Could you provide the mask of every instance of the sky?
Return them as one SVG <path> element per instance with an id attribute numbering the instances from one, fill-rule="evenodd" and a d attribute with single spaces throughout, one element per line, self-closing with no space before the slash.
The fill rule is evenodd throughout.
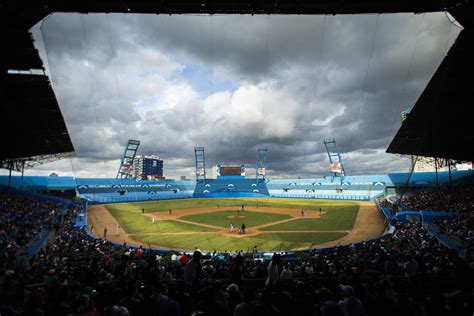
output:
<path id="1" fill-rule="evenodd" d="M 354 175 L 409 171 L 409 159 L 384 152 L 400 127 L 400 111 L 413 106 L 460 31 L 444 13 L 367 15 L 310 16 L 242 16 L 103 14 L 66 14 L 57 13 L 48 17 L 32 29 L 35 43 L 45 64 L 76 151 L 76 157 L 42 165 L 26 171 L 25 175 L 47 175 L 53 171 L 62 176 L 91 177 L 114 177 L 127 139 L 141 140 L 139 154 L 158 154 L 164 161 L 164 173 L 167 178 L 194 177 L 194 146 L 205 147 L 206 165 L 225 164 L 246 164 L 248 176 L 254 174 L 257 148 L 267 148 L 268 176 L 272 178 L 291 177 L 311 178 L 328 174 L 329 161 L 322 141 L 326 138 L 335 138 L 341 151 L 347 174 Z"/>

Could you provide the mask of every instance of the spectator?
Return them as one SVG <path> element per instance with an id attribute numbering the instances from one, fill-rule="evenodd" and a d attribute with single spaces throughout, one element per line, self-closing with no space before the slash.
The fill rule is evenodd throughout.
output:
<path id="1" fill-rule="evenodd" d="M 313 312 L 313 316 L 344 316 L 344 315 L 339 305 L 335 301 L 332 293 L 329 289 L 325 288 L 320 288 L 316 293 L 319 299 L 319 303 L 315 305 Z"/>
<path id="2" fill-rule="evenodd" d="M 268 266 L 268 274 L 267 279 L 265 285 L 268 287 L 273 287 L 276 281 L 279 280 L 279 265 L 281 261 L 281 258 L 279 254 L 273 254 L 272 260 Z"/>
<path id="3" fill-rule="evenodd" d="M 22 234 L 36 236 L 60 215 L 63 206 L 7 194 L 0 201 L 0 314 L 66 314 L 109 315 L 113 313 L 139 315 L 147 313 L 163 315 L 190 315 L 193 310 L 222 315 L 273 314 L 298 315 L 357 315 L 377 315 L 416 314 L 471 315 L 472 259 L 468 254 L 462 258 L 450 251 L 417 223 L 396 223 L 394 234 L 356 244 L 324 249 L 316 249 L 297 254 L 274 255 L 270 263 L 248 254 L 238 251 L 232 254 L 204 256 L 197 249 L 188 263 L 186 254 L 180 256 L 158 251 L 130 251 L 126 245 L 115 245 L 102 239 L 91 238 L 85 231 L 74 227 L 75 218 L 82 210 L 80 206 L 67 209 L 58 223 L 56 236 L 28 261 L 22 264 L 10 257 L 20 257 L 20 249 L 29 243 Z M 460 217 L 442 219 L 439 223 L 441 233 L 468 239 L 472 226 L 471 212 L 466 211 Z M 337 288 L 330 286 L 337 283 L 350 284 Z M 23 225 L 17 225 L 10 217 L 16 218 Z"/>
<path id="4" fill-rule="evenodd" d="M 195 290 L 197 287 L 199 279 L 201 272 L 201 260 L 202 256 L 201 252 L 197 251 L 196 250 L 193 254 L 192 259 L 188 262 L 186 263 L 184 271 L 184 281 L 185 283 L 190 289 Z"/>
<path id="5" fill-rule="evenodd" d="M 340 288 L 343 295 L 343 299 L 339 303 L 340 308 L 343 312 L 344 316 L 364 316 L 366 315 L 361 301 L 356 298 L 354 289 L 350 286 L 346 285 L 341 285 Z"/>
<path id="6" fill-rule="evenodd" d="M 292 271 L 290 269 L 288 264 L 285 264 L 283 269 L 280 275 L 280 279 L 283 280 L 291 280 L 292 278 Z"/>

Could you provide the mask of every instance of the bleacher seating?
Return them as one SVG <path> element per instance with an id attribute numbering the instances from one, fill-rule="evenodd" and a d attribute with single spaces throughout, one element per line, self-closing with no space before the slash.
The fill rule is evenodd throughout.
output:
<path id="1" fill-rule="evenodd" d="M 68 192 L 73 195 L 77 192 L 79 196 L 87 199 L 92 202 L 102 203 L 162 199 L 169 199 L 208 196 L 265 196 L 297 198 L 358 200 L 373 200 L 384 194 L 389 195 L 396 194 L 394 187 L 407 187 L 423 189 L 436 186 L 436 173 L 427 173 L 391 173 L 384 175 L 345 176 L 344 178 L 333 178 L 329 177 L 308 179 L 268 179 L 257 184 L 255 179 L 244 179 L 240 177 L 224 179 L 206 179 L 207 188 L 203 184 L 194 180 L 178 181 L 119 180 L 112 178 L 39 177 L 28 176 L 22 177 L 14 176 L 10 179 L 6 176 L 0 176 L 0 185 L 22 188 L 27 191 L 50 194 Z M 438 184 L 455 183 L 461 183 L 473 178 L 474 171 L 452 171 L 450 177 L 448 172 L 437 172 Z"/>
<path id="2" fill-rule="evenodd" d="M 299 198 L 307 198 L 341 200 L 372 200 L 384 194 L 384 182 L 376 181 L 372 179 L 360 179 L 352 176 L 351 180 L 357 180 L 353 182 L 347 181 L 343 181 L 339 178 L 332 182 L 330 178 L 316 179 L 298 179 L 270 180 L 267 184 L 268 190 L 271 196 L 276 197 Z M 365 180 L 365 183 L 361 181 Z"/>
<path id="3" fill-rule="evenodd" d="M 209 179 L 205 181 L 198 181 L 194 190 L 194 197 L 219 197 L 242 196 L 268 196 L 269 194 L 265 181 L 263 180 L 250 179 L 246 179 L 242 177 L 221 177 L 217 179 Z"/>
<path id="4" fill-rule="evenodd" d="M 345 246 L 274 255 L 264 253 L 250 254 L 236 252 L 195 254 L 164 251 L 118 245 L 89 236 L 84 228 L 77 228 L 77 217 L 84 212 L 81 208 L 70 208 L 66 212 L 54 238 L 30 260 L 19 264 L 9 261 L 2 261 L 0 297 L 0 311 L 2 315 L 31 315 L 35 314 L 58 315 L 155 315 L 190 315 L 194 312 L 209 315 L 241 315 L 237 312 L 244 308 L 252 315 L 328 315 L 326 307 L 331 306 L 332 315 L 378 315 L 416 315 L 415 310 L 424 311 L 419 315 L 469 315 L 472 310 L 472 256 L 461 257 L 444 246 L 428 230 L 416 223 L 396 223 L 392 233 L 376 239 Z M 470 226 L 461 218 L 458 222 L 450 222 L 450 230 L 463 235 Z M 191 269 L 197 273 L 195 278 L 188 277 Z"/>

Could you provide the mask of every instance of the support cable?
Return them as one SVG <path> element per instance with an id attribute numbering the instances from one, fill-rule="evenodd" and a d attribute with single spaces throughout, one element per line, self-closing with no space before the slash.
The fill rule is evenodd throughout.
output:
<path id="1" fill-rule="evenodd" d="M 400 113 L 403 107 L 403 103 L 405 98 L 407 84 L 410 79 L 410 77 L 412 70 L 415 58 L 419 40 L 420 35 L 423 28 L 424 22 L 425 14 L 423 14 L 417 33 L 415 40 L 414 46 L 410 60 L 409 66 L 407 70 L 404 83 L 402 87 L 399 102 L 398 107 L 395 107 L 396 112 L 392 114 L 393 119 L 391 125 L 393 130 L 396 122 L 396 118 L 399 116 L 396 114 Z"/>
<path id="2" fill-rule="evenodd" d="M 313 118 L 314 107 L 317 102 L 317 95 L 319 86 L 320 72 L 320 67 L 321 63 L 324 44 L 325 35 L 326 27 L 326 21 L 327 17 L 325 14 L 322 27 L 322 33 L 318 57 L 318 62 L 316 70 L 315 80 L 314 85 L 312 102 L 310 106 L 310 114 L 308 124 L 306 141 L 305 142 L 304 152 L 303 154 L 304 162 L 306 165 L 307 159 L 308 143 L 310 139 L 311 133 L 311 125 Z"/>
<path id="3" fill-rule="evenodd" d="M 122 129 L 123 139 L 125 142 L 126 138 L 125 128 L 124 126 L 125 122 L 124 113 L 122 105 L 122 97 L 120 92 L 118 76 L 117 71 L 116 63 L 114 58 L 111 60 L 113 67 L 115 84 L 117 97 L 118 104 L 119 106 L 122 123 Z M 115 47 L 113 43 L 111 29 L 109 18 L 109 14 L 106 14 L 107 27 L 108 33 L 108 37 L 112 55 L 115 51 Z"/>
<path id="4" fill-rule="evenodd" d="M 210 88 L 209 97 L 209 106 L 211 123 L 210 130 L 210 151 L 209 158 L 211 169 L 212 171 L 213 153 L 213 137 L 214 130 L 213 132 L 214 127 L 213 102 L 213 24 L 212 13 L 209 16 L 209 53 L 210 57 L 209 66 L 209 90 Z M 213 237 L 210 233 L 206 240 L 207 243 Z"/>
<path id="5" fill-rule="evenodd" d="M 95 120 L 96 130 L 98 133 L 98 137 L 99 145 L 101 149 L 101 154 L 102 162 L 104 166 L 104 170 L 106 170 L 105 155 L 104 157 L 103 148 L 104 150 L 103 145 L 101 134 L 99 131 L 98 125 L 98 118 L 96 106 L 95 93 L 94 88 L 92 83 L 92 79 L 89 60 L 87 60 L 86 68 L 88 73 L 90 89 L 91 93 L 91 103 L 93 110 Z M 89 47 L 85 29 L 84 19 L 82 14 L 80 15 L 84 44 L 84 55 L 87 59 L 86 49 L 88 52 L 89 48 Z"/>
<path id="6" fill-rule="evenodd" d="M 360 113 L 362 108 L 367 86 L 368 78 L 369 73 L 373 55 L 375 44 L 376 36 L 378 32 L 378 28 L 380 16 L 378 13 L 376 21 L 374 33 L 371 42 L 371 47 L 367 66 L 364 79 L 362 88 L 362 92 L 359 100 L 356 115 L 356 130 L 351 134 L 351 138 L 349 143 L 348 150 L 351 150 L 352 145 L 354 138 L 357 133 L 358 128 L 359 124 Z M 350 169 L 349 165 L 352 165 L 352 159 L 350 159 L 346 167 L 349 171 Z"/>
<path id="7" fill-rule="evenodd" d="M 123 108 L 122 103 L 122 97 L 120 92 L 118 76 L 116 63 L 113 57 L 111 61 L 113 67 L 114 77 L 116 92 L 116 99 L 119 106 L 121 122 L 121 128 L 123 142 L 127 141 L 127 138 L 125 130 L 125 121 Z M 115 47 L 113 43 L 112 36 L 111 28 L 108 14 L 106 14 L 107 30 L 109 42 L 111 50 L 111 54 L 113 55 L 115 51 Z M 122 185 L 122 180 L 117 179 L 113 181 L 116 185 Z M 134 166 L 129 167 L 133 170 Z"/>
<path id="8" fill-rule="evenodd" d="M 213 34 L 213 29 L 212 16 L 210 13 L 209 18 L 209 52 L 210 56 L 209 69 L 209 87 L 210 91 L 209 96 L 209 106 L 211 122 L 210 131 L 210 153 L 209 157 L 210 157 L 209 161 L 212 163 L 210 165 L 212 169 L 213 155 L 213 138 L 214 120 L 213 109 L 212 111 L 213 103 L 213 40 L 212 42 Z"/>
<path id="9" fill-rule="evenodd" d="M 43 41 L 44 49 L 48 66 L 49 78 L 53 87 L 55 86 L 55 82 L 53 78 L 53 74 L 50 67 L 51 63 L 50 57 L 48 53 L 47 45 L 45 43 L 46 38 L 43 27 L 44 26 L 46 21 L 52 16 L 48 14 L 48 17 L 44 19 L 41 23 L 40 27 L 40 31 Z M 70 154 L 68 158 L 71 168 L 76 186 L 76 191 L 78 186 L 77 177 L 76 171 L 73 165 L 72 158 Z M 77 155 L 76 158 L 77 160 Z"/>
<path id="10" fill-rule="evenodd" d="M 269 44 L 269 39 L 270 27 L 269 29 L 270 21 L 270 16 L 268 13 L 267 18 L 266 39 L 265 54 L 264 75 L 264 86 L 267 82 L 268 66 Z M 260 135 L 260 140 L 262 141 L 264 137 L 264 128 L 265 114 L 265 110 L 267 99 L 267 87 L 264 87 L 263 95 L 262 112 L 261 126 Z"/>

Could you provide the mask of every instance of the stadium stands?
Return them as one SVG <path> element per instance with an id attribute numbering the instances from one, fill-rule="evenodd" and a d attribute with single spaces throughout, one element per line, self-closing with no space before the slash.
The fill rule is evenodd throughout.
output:
<path id="1" fill-rule="evenodd" d="M 474 185 L 470 184 L 462 184 L 462 185 L 435 187 L 430 187 L 423 190 L 410 192 L 396 198 L 386 199 L 385 198 L 380 201 L 380 205 L 386 210 L 393 215 L 402 212 L 413 212 L 423 211 L 435 215 L 436 212 L 442 213 L 437 216 L 449 216 L 451 212 L 460 212 L 471 211 L 474 207 L 473 199 L 474 197 Z"/>
<path id="2" fill-rule="evenodd" d="M 464 186 L 463 184 L 458 186 L 445 186 L 428 190 L 417 192 L 403 196 L 400 202 L 405 210 L 426 210 L 443 212 L 450 211 L 456 211 L 461 212 L 474 209 L 474 186 L 470 185 Z"/>
<path id="3" fill-rule="evenodd" d="M 198 181 L 194 190 L 194 197 L 214 197 L 257 196 L 269 196 L 265 181 L 253 179 L 246 179 L 243 177 L 219 177 L 219 179 L 209 179 L 205 181 Z"/>
<path id="4" fill-rule="evenodd" d="M 188 254 L 158 251 L 112 244 L 89 236 L 83 228 L 75 228 L 76 217 L 82 211 L 80 205 L 68 209 L 62 216 L 62 224 L 57 226 L 55 238 L 24 264 L 2 258 L 0 262 L 0 314 L 5 315 L 22 314 L 89 315 L 188 315 L 199 312 L 205 315 L 262 315 L 354 315 L 469 315 L 472 311 L 472 258 L 469 252 L 462 259 L 455 251 L 451 251 L 427 230 L 417 223 L 395 223 L 394 232 L 377 239 L 350 245 L 291 254 L 274 255 L 273 260 L 265 254 L 249 255 L 242 253 L 204 254 L 199 262 Z M 27 197 L 2 194 L 2 215 L 11 216 L 13 208 L 4 206 L 14 205 L 14 212 L 23 219 L 22 208 L 26 206 L 28 216 L 42 217 L 48 223 L 59 214 L 45 211 L 45 206 L 55 206 L 49 202 L 37 201 Z M 443 222 L 445 232 L 461 237 L 472 236 L 472 216 Z M 13 240 L 11 227 L 5 227 L 1 236 Z M 191 266 L 195 273 L 189 278 Z"/>
<path id="5" fill-rule="evenodd" d="M 56 227 L 60 224 L 62 205 L 48 201 L 43 201 L 31 198 L 8 193 L 0 192 L 0 251 L 2 254 L 0 262 L 6 260 L 11 263 L 16 261 L 19 254 L 26 255 L 42 233 Z"/>
<path id="6" fill-rule="evenodd" d="M 2 245 L 0 267 L 0 315 L 7 315 L 129 315 L 188 315 L 192 313 L 214 315 L 408 315 L 472 315 L 472 257 L 468 251 L 463 259 L 439 243 L 440 235 L 453 235 L 461 239 L 470 236 L 472 210 L 466 209 L 460 217 L 448 219 L 438 224 L 436 234 L 415 223 L 398 223 L 393 234 L 359 244 L 282 256 L 281 260 L 276 256 L 272 263 L 257 261 L 250 257 L 226 255 L 221 262 L 217 256 L 205 256 L 203 267 L 197 262 L 181 264 L 187 260 L 173 261 L 164 253 L 114 245 L 105 241 L 94 239 L 72 225 L 81 207 L 67 209 L 56 232 L 56 238 L 24 265 L 17 265 L 7 245 L 25 245 L 23 234 L 37 235 L 38 223 L 47 224 L 58 214 L 48 214 L 43 202 L 8 195 L 1 197 L 7 207 L 0 210 Z M 6 1 L 2 7 L 3 25 L 7 34 L 26 30 L 52 12 L 108 12 L 189 13 L 314 14 L 448 11 L 465 25 L 458 44 L 449 54 L 451 67 L 442 67 L 422 99 L 439 119 L 428 121 L 424 115 L 411 116 L 433 127 L 437 134 L 423 132 L 417 124 L 406 125 L 432 139 L 430 148 L 440 147 L 452 156 L 453 150 L 446 150 L 446 143 L 469 154 L 466 159 L 472 159 L 472 142 L 465 141 L 466 146 L 456 146 L 459 135 L 471 140 L 470 116 L 462 116 L 464 124 L 459 123 L 459 113 L 469 112 L 471 90 L 472 48 L 472 3 L 461 1 L 364 2 L 358 1 L 335 2 L 329 5 L 325 2 L 278 3 L 268 2 L 217 3 L 161 2 L 152 4 L 148 1 L 136 3 L 40 2 L 34 4 Z M 15 104 L 37 106 L 37 99 L 27 100 L 33 90 L 28 83 L 26 88 L 9 96 L 5 103 L 10 117 L 17 117 L 21 120 L 6 120 L 4 131 L 12 146 L 4 146 L 5 158 L 21 157 L 24 150 L 41 143 L 38 153 L 67 152 L 74 150 L 68 136 L 61 139 L 56 132 L 49 137 L 31 132 L 36 121 L 40 123 L 42 132 L 50 126 L 35 116 L 36 111 L 13 110 Z M 16 52 L 16 43 L 8 39 L 20 37 L 12 34 L 5 42 L 8 48 L 2 69 L 6 73 L 10 68 L 32 69 L 28 62 L 37 63 L 37 53 L 24 54 L 32 45 L 17 45 L 22 49 Z M 385 180 L 385 193 L 390 186 L 430 186 L 446 183 L 442 178 L 427 177 L 389 174 Z M 66 188 L 78 189 L 76 179 L 71 186 L 48 187 L 48 179 L 44 184 L 24 187 L 29 191 L 52 191 Z M 195 278 L 185 285 L 182 276 L 189 267 L 195 268 Z M 27 137 L 17 138 L 18 126 L 28 126 Z M 23 115 L 28 112 L 33 120 L 24 123 Z M 413 153 L 407 144 L 402 144 L 403 152 Z M 51 105 L 57 109 L 55 98 L 50 96 Z M 16 83 L 15 75 L 4 82 Z M 273 276 L 266 283 L 267 271 Z M 358 181 L 344 179 L 354 185 Z M 12 208 L 8 199 L 15 201 Z M 424 138 L 417 138 L 424 144 Z M 367 196 L 358 192 L 357 196 Z"/>
<path id="7" fill-rule="evenodd" d="M 424 189 L 449 183 L 461 184 L 473 178 L 474 171 L 463 171 L 441 172 L 413 173 L 391 173 L 384 175 L 347 176 L 343 178 L 285 179 L 267 179 L 257 184 L 256 179 L 244 179 L 240 177 L 232 179 L 227 178 L 207 179 L 206 183 L 193 181 L 153 181 L 119 180 L 111 178 L 38 177 L 27 176 L 23 177 L 14 176 L 10 179 L 6 176 L 0 176 L 0 185 L 12 187 L 32 192 L 44 193 L 62 196 L 62 192 L 71 192 L 93 203 L 106 203 L 147 200 L 204 197 L 268 196 L 279 197 L 356 200 L 373 200 L 383 195 L 387 196 L 399 194 L 395 188 Z"/>
<path id="8" fill-rule="evenodd" d="M 350 177 L 345 177 L 343 181 L 340 178 L 332 182 L 330 178 L 310 179 L 296 179 L 274 180 L 270 180 L 267 185 L 270 195 L 274 197 L 305 198 L 329 199 L 336 200 L 371 200 L 384 194 L 385 185 L 385 181 L 372 181 L 379 179 L 378 175 L 373 178 L 363 177 L 351 177 L 352 182 L 345 179 Z"/>

